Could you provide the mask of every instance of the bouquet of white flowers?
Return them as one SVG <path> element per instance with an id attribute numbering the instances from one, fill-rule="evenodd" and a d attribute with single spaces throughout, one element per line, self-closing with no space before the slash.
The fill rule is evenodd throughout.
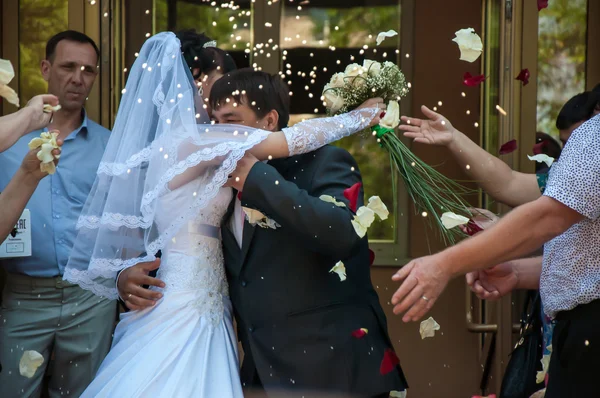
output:
<path id="1" fill-rule="evenodd" d="M 386 112 L 379 125 L 371 129 L 381 146 L 389 152 L 391 163 L 399 173 L 403 180 L 408 193 L 415 204 L 416 211 L 426 216 L 438 226 L 444 240 L 454 244 L 457 237 L 465 235 L 457 228 L 446 228 L 439 213 L 451 213 L 470 216 L 468 204 L 462 199 L 463 195 L 474 192 L 443 175 L 414 155 L 394 132 L 400 121 L 398 101 L 408 93 L 408 87 L 403 74 L 396 64 L 389 62 L 380 63 L 372 60 L 365 60 L 362 66 L 355 63 L 347 66 L 343 73 L 336 73 L 325 87 L 322 98 L 329 114 L 334 115 L 346 112 L 357 107 L 369 98 L 380 97 L 388 104 Z M 394 194 L 396 191 L 395 180 L 393 180 Z"/>

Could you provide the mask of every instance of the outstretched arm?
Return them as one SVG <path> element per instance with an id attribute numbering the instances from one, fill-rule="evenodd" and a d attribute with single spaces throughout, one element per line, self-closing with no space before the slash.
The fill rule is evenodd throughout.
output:
<path id="1" fill-rule="evenodd" d="M 258 160 L 267 160 L 287 157 L 310 152 L 331 143 L 375 125 L 380 122 L 380 115 L 384 108 L 383 99 L 375 98 L 366 101 L 358 108 L 347 113 L 331 117 L 313 119 L 298 123 L 290 128 L 286 128 L 281 131 L 270 133 L 265 139 L 247 151 Z M 217 128 L 213 128 L 204 135 L 205 143 L 199 145 L 192 142 L 180 146 L 179 159 L 186 159 L 189 155 L 193 156 L 204 147 L 211 147 L 211 138 L 216 137 L 215 142 L 225 139 L 230 141 L 237 140 L 243 142 L 245 135 L 241 134 L 219 133 Z M 227 155 L 213 158 L 209 161 L 202 161 L 197 166 L 191 167 L 175 177 L 168 185 L 171 190 L 178 188 L 202 175 L 208 170 L 219 166 Z M 244 127 L 240 125 L 242 132 Z"/>
<path id="2" fill-rule="evenodd" d="M 58 99 L 52 95 L 38 95 L 30 100 L 27 106 L 14 113 L 0 117 L 0 153 L 11 147 L 16 141 L 29 132 L 42 128 L 48 125 L 52 117 L 52 113 L 44 113 L 44 105 L 47 104 L 54 106 L 58 105 Z"/>
<path id="3" fill-rule="evenodd" d="M 415 142 L 443 146 L 447 147 L 455 159 L 463 169 L 470 179 L 474 180 L 482 189 L 496 200 L 512 207 L 518 206 L 538 199 L 541 195 L 535 174 L 527 174 L 514 171 L 503 161 L 487 152 L 472 141 L 464 134 L 453 127 L 448 119 L 422 105 L 422 112 L 428 119 L 422 119 L 402 116 L 403 124 L 399 126 L 406 137 L 413 138 Z"/>

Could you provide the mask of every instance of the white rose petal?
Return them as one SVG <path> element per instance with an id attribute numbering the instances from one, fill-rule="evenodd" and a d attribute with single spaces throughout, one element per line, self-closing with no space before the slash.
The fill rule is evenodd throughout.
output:
<path id="1" fill-rule="evenodd" d="M 540 163 L 544 162 L 549 167 L 552 165 L 555 159 L 545 154 L 538 154 L 534 156 L 528 156 L 529 159 L 536 162 Z"/>
<path id="2" fill-rule="evenodd" d="M 395 31 L 393 30 L 389 30 L 386 32 L 381 32 L 377 35 L 376 42 L 377 46 L 381 44 L 387 37 L 393 37 L 399 34 Z"/>
<path id="3" fill-rule="evenodd" d="M 60 105 L 52 106 L 49 104 L 44 104 L 43 108 L 43 112 L 47 113 L 56 112 L 61 109 L 61 107 Z"/>
<path id="4" fill-rule="evenodd" d="M 458 44 L 461 54 L 460 60 L 463 60 L 469 62 L 473 62 L 477 60 L 481 54 L 483 50 L 483 44 L 479 35 L 475 33 L 474 28 L 468 28 L 466 29 L 462 29 L 456 32 L 455 33 L 456 37 L 451 40 Z"/>
<path id="5" fill-rule="evenodd" d="M 379 196 L 374 196 L 370 198 L 369 197 L 367 208 L 371 209 L 381 220 L 385 220 L 389 217 L 389 212 L 386 206 L 381 200 Z"/>
<path id="6" fill-rule="evenodd" d="M 446 229 L 451 229 L 456 227 L 457 226 L 466 224 L 469 222 L 469 218 L 459 215 L 456 214 L 452 212 L 447 212 L 442 214 L 441 219 L 442 223 Z"/>
<path id="7" fill-rule="evenodd" d="M 332 273 L 334 272 L 338 274 L 339 277 L 342 282 L 346 280 L 346 270 L 344 264 L 340 261 L 328 272 Z"/>
<path id="8" fill-rule="evenodd" d="M 9 84 L 12 79 L 13 79 L 15 75 L 14 70 L 12 64 L 9 60 L 1 59 L 0 60 L 0 85 L 5 85 Z"/>
<path id="9" fill-rule="evenodd" d="M 326 106 L 332 113 L 336 113 L 338 111 L 344 106 L 344 102 L 341 96 L 337 95 L 334 90 L 328 89 L 323 93 L 323 95 Z"/>
<path id="10" fill-rule="evenodd" d="M 434 337 L 435 333 L 435 331 L 440 330 L 440 325 L 431 317 L 426 320 L 422 321 L 420 324 L 420 334 L 422 339 L 424 339 L 430 337 Z"/>
<path id="11" fill-rule="evenodd" d="M 366 235 L 367 230 L 373 222 L 375 218 L 375 214 L 373 210 L 372 210 L 367 207 L 363 206 L 359 208 L 354 218 L 351 222 L 358 236 L 362 238 Z"/>
<path id="12" fill-rule="evenodd" d="M 363 64 L 363 68 L 367 71 L 369 75 L 375 76 L 380 75 L 382 66 L 379 62 L 371 60 L 364 60 Z"/>
<path id="13" fill-rule="evenodd" d="M 255 225 L 258 222 L 266 218 L 264 214 L 257 210 L 248 208 L 246 207 L 242 207 L 248 221 L 251 225 Z"/>
<path id="14" fill-rule="evenodd" d="M 355 230 L 355 231 L 360 238 L 362 238 L 366 235 L 367 229 L 368 228 L 364 226 L 358 222 L 354 220 L 351 220 L 351 222 Z"/>
<path id="15" fill-rule="evenodd" d="M 18 107 L 19 105 L 19 98 L 17 93 L 10 87 L 6 85 L 0 84 L 0 97 L 1 97 L 5 98 L 8 102 Z"/>
<path id="16" fill-rule="evenodd" d="M 367 207 L 363 206 L 358 209 L 358 210 L 355 216 L 355 220 L 360 223 L 364 226 L 368 228 L 372 224 L 375 219 L 375 212 L 371 209 Z"/>
<path id="17" fill-rule="evenodd" d="M 28 378 L 32 378 L 36 372 L 36 371 L 44 362 L 44 358 L 41 354 L 36 351 L 29 350 L 24 352 L 20 361 L 19 366 L 19 370 L 21 375 Z"/>
<path id="18" fill-rule="evenodd" d="M 407 396 L 407 391 L 405 390 L 403 391 L 390 391 L 389 397 L 392 398 L 406 398 Z"/>
<path id="19" fill-rule="evenodd" d="M 47 163 L 55 161 L 52 152 L 54 150 L 54 146 L 50 143 L 45 143 L 41 145 L 41 149 L 37 154 L 37 158 L 43 163 Z"/>
<path id="20" fill-rule="evenodd" d="M 321 199 L 323 201 L 334 204 L 335 205 L 339 207 L 346 207 L 345 203 L 337 201 L 335 198 L 329 195 L 322 195 L 318 198 Z"/>
<path id="21" fill-rule="evenodd" d="M 41 136 L 32 139 L 28 144 L 29 150 L 40 148 L 37 154 L 37 158 L 41 161 L 40 168 L 41 171 L 49 174 L 54 174 L 56 170 L 54 159 L 58 159 L 61 155 L 53 155 L 52 151 L 59 148 L 57 141 L 58 133 L 54 132 L 44 132 L 39 135 Z"/>
<path id="22" fill-rule="evenodd" d="M 386 112 L 384 117 L 380 120 L 379 125 L 385 128 L 393 130 L 399 125 L 400 120 L 399 103 L 396 101 L 389 101 Z"/>

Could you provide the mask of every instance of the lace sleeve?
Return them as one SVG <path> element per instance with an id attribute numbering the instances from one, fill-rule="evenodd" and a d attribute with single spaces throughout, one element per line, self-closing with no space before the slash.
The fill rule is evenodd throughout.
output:
<path id="1" fill-rule="evenodd" d="M 382 111 L 377 108 L 364 108 L 354 110 L 350 112 L 332 117 L 312 119 L 298 123 L 291 127 L 283 129 L 287 142 L 290 156 L 311 152 L 323 146 L 341 139 L 363 130 L 371 126 L 373 121 Z"/>

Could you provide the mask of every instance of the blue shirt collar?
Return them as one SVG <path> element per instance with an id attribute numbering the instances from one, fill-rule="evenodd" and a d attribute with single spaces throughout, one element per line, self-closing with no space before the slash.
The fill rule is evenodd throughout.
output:
<path id="1" fill-rule="evenodd" d="M 75 137 L 81 132 L 85 132 L 87 135 L 88 127 L 88 117 L 85 108 L 82 108 L 82 114 L 83 118 L 82 123 L 78 128 L 73 131 L 66 137 L 64 141 L 75 139 Z M 41 131 L 45 132 L 49 131 L 47 127 L 46 127 L 41 130 Z"/>

